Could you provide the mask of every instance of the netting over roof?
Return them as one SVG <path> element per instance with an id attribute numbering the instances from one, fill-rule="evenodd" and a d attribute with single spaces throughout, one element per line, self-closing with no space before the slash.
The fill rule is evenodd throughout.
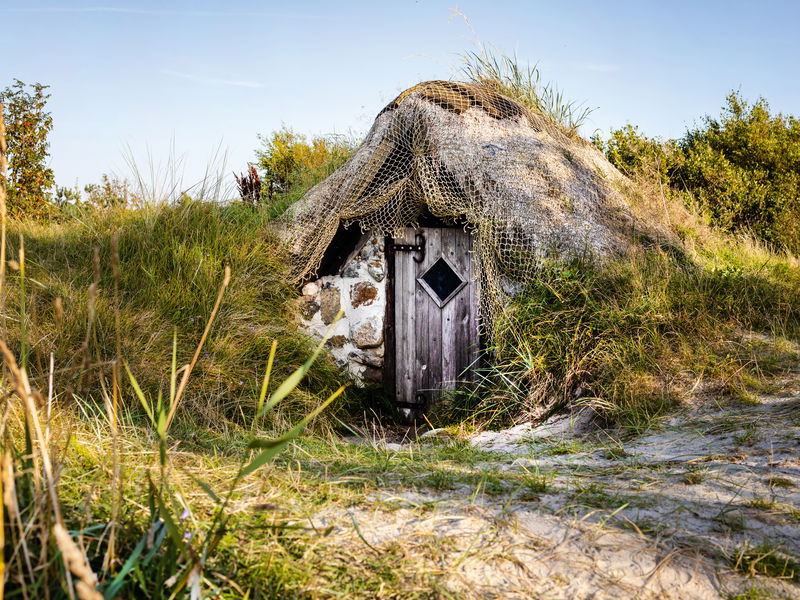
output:
<path id="1" fill-rule="evenodd" d="M 603 255 L 623 249 L 631 221 L 625 203 L 609 183 L 622 175 L 589 142 L 565 134 L 554 122 L 481 85 L 432 80 L 407 89 L 381 111 L 365 140 L 346 164 L 314 188 L 287 211 L 286 240 L 293 258 L 292 277 L 299 282 L 312 276 L 340 224 L 356 224 L 381 236 L 415 224 L 425 211 L 445 221 L 463 224 L 474 234 L 477 272 L 481 283 L 481 309 L 485 325 L 507 302 L 503 288 L 534 276 L 541 257 L 582 254 Z"/>

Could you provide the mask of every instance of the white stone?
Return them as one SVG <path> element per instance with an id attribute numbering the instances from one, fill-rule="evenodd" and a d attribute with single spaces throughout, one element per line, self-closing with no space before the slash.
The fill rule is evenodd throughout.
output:
<path id="1" fill-rule="evenodd" d="M 351 325 L 351 338 L 354 344 L 359 348 L 373 348 L 379 346 L 383 343 L 383 337 L 382 324 L 378 322 L 378 319 L 374 317 Z"/>
<path id="2" fill-rule="evenodd" d="M 331 328 L 330 322 L 338 308 L 343 309 L 344 315 L 333 327 L 332 335 L 343 335 L 347 341 L 339 347 L 329 347 L 329 351 L 338 365 L 345 366 L 358 385 L 368 381 L 374 381 L 380 372 L 384 348 L 383 334 L 386 305 L 385 257 L 381 239 L 367 241 L 366 245 L 342 268 L 342 274 L 325 276 L 314 282 L 306 284 L 302 289 L 304 300 L 319 305 L 319 309 L 306 311 L 312 316 L 301 321 L 303 327 L 312 336 L 320 338 Z M 354 307 L 352 294 L 357 285 L 359 293 Z M 368 273 L 368 266 L 372 266 L 374 273 Z M 379 280 L 381 270 L 384 274 L 383 280 Z"/>
<path id="3" fill-rule="evenodd" d="M 320 289 L 319 285 L 315 282 L 309 282 L 303 286 L 302 290 L 302 294 L 306 296 L 310 296 L 315 297 L 319 293 Z"/>

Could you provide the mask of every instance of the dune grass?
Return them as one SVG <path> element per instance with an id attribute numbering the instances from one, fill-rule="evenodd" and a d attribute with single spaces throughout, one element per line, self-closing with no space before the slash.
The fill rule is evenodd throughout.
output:
<path id="1" fill-rule="evenodd" d="M 492 359 L 479 370 L 477 386 L 449 396 L 430 416 L 433 424 L 473 427 L 498 427 L 545 416 L 554 410 L 577 405 L 591 406 L 605 425 L 620 426 L 634 433 L 650 428 L 679 405 L 711 392 L 722 398 L 747 403 L 754 397 L 752 392 L 765 390 L 768 380 L 795 366 L 799 358 L 796 343 L 800 337 L 800 260 L 788 253 L 775 251 L 747 236 L 732 237 L 708 227 L 674 200 L 633 197 L 633 205 L 645 222 L 658 224 L 653 233 L 641 239 L 628 254 L 600 261 L 580 259 L 541 263 L 535 278 L 528 282 L 496 322 L 490 348 Z"/>
<path id="2" fill-rule="evenodd" d="M 471 51 L 461 55 L 462 62 L 461 73 L 468 81 L 483 85 L 518 102 L 537 113 L 545 115 L 565 132 L 571 135 L 577 135 L 577 131 L 590 115 L 593 109 L 573 100 L 569 100 L 552 82 L 542 82 L 538 66 L 524 63 L 515 55 L 504 54 L 490 45 L 483 44 L 477 51 Z"/>
<path id="3" fill-rule="evenodd" d="M 119 356 L 128 362 L 143 388 L 152 395 L 166 386 L 173 335 L 182 341 L 177 362 L 186 364 L 205 327 L 226 265 L 231 268 L 231 282 L 196 368 L 192 386 L 185 393 L 190 408 L 183 417 L 205 425 L 224 426 L 226 422 L 250 423 L 255 408 L 251 399 L 258 396 L 264 366 L 274 340 L 281 352 L 273 375 L 278 381 L 307 359 L 314 343 L 294 326 L 293 289 L 286 282 L 285 265 L 266 210 L 235 203 L 228 205 L 189 201 L 176 205 L 149 206 L 139 209 L 90 209 L 56 223 L 16 222 L 9 223 L 9 254 L 15 257 L 24 239 L 26 272 L 12 271 L 8 279 L 5 335 L 14 351 L 24 357 L 32 382 L 42 389 L 46 389 L 51 354 L 55 365 L 53 387 L 88 402 L 99 402 L 99 380 L 110 377 L 112 364 Z M 295 415 L 304 414 L 309 406 L 338 387 L 342 373 L 329 359 L 321 359 L 292 399 Z M 26 306 L 24 319 L 17 319 L 23 296 Z"/>

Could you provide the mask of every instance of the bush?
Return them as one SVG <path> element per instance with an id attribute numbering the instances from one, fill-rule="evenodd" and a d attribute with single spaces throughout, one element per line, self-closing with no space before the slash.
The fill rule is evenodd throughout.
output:
<path id="1" fill-rule="evenodd" d="M 611 163 L 629 177 L 636 177 L 644 174 L 657 176 L 663 182 L 669 182 L 669 169 L 674 166 L 679 151 L 674 141 L 665 141 L 655 138 L 649 138 L 640 132 L 638 127 L 629 124 L 619 129 L 613 130 L 607 142 L 597 135 L 592 137 L 592 141 L 606 156 Z"/>
<path id="2" fill-rule="evenodd" d="M 102 208 L 119 207 L 123 207 L 141 202 L 130 189 L 130 182 L 126 179 L 121 179 L 115 176 L 109 176 L 105 173 L 101 177 L 101 183 L 97 184 L 88 184 L 83 187 L 86 194 L 86 202 L 91 205 Z"/>
<path id="3" fill-rule="evenodd" d="M 668 185 L 672 194 L 700 210 L 712 224 L 726 231 L 751 233 L 774 247 L 800 253 L 800 123 L 795 117 L 771 114 L 767 103 L 763 98 L 750 105 L 736 93 L 730 93 L 719 118 L 705 116 L 701 126 L 689 131 L 679 141 L 649 138 L 631 125 L 612 131 L 607 142 L 596 136 L 592 140 L 606 155 L 610 162 L 630 177 L 653 179 Z"/>
<path id="4" fill-rule="evenodd" d="M 273 216 L 279 215 L 291 204 L 300 198 L 314 185 L 327 177 L 347 161 L 355 149 L 356 143 L 341 136 L 314 137 L 309 141 L 305 136 L 295 133 L 289 129 L 283 128 L 267 137 L 259 136 L 263 145 L 262 149 L 257 150 L 259 165 L 263 172 L 262 200 L 272 207 L 271 212 Z"/>
<path id="5" fill-rule="evenodd" d="M 699 206 L 711 216 L 713 223 L 728 231 L 749 230 L 767 242 L 796 252 L 800 251 L 800 122 L 795 117 L 770 114 L 769 106 L 763 98 L 750 105 L 736 93 L 730 93 L 720 118 L 705 117 L 703 126 L 689 131 L 679 144 L 685 160 L 672 174 L 673 185 L 680 186 L 691 192 Z"/>

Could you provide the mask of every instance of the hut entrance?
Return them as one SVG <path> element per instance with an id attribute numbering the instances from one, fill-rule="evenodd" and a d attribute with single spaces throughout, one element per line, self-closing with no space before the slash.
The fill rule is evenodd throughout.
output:
<path id="1" fill-rule="evenodd" d="M 455 389 L 457 382 L 470 380 L 469 368 L 476 362 L 479 346 L 478 323 L 478 290 L 473 271 L 472 236 L 459 227 L 422 227 L 417 229 L 407 228 L 389 244 L 394 262 L 394 276 L 391 284 L 393 314 L 387 320 L 390 330 L 389 341 L 394 351 L 394 399 L 399 406 L 420 411 L 430 407 L 445 390 Z"/>

